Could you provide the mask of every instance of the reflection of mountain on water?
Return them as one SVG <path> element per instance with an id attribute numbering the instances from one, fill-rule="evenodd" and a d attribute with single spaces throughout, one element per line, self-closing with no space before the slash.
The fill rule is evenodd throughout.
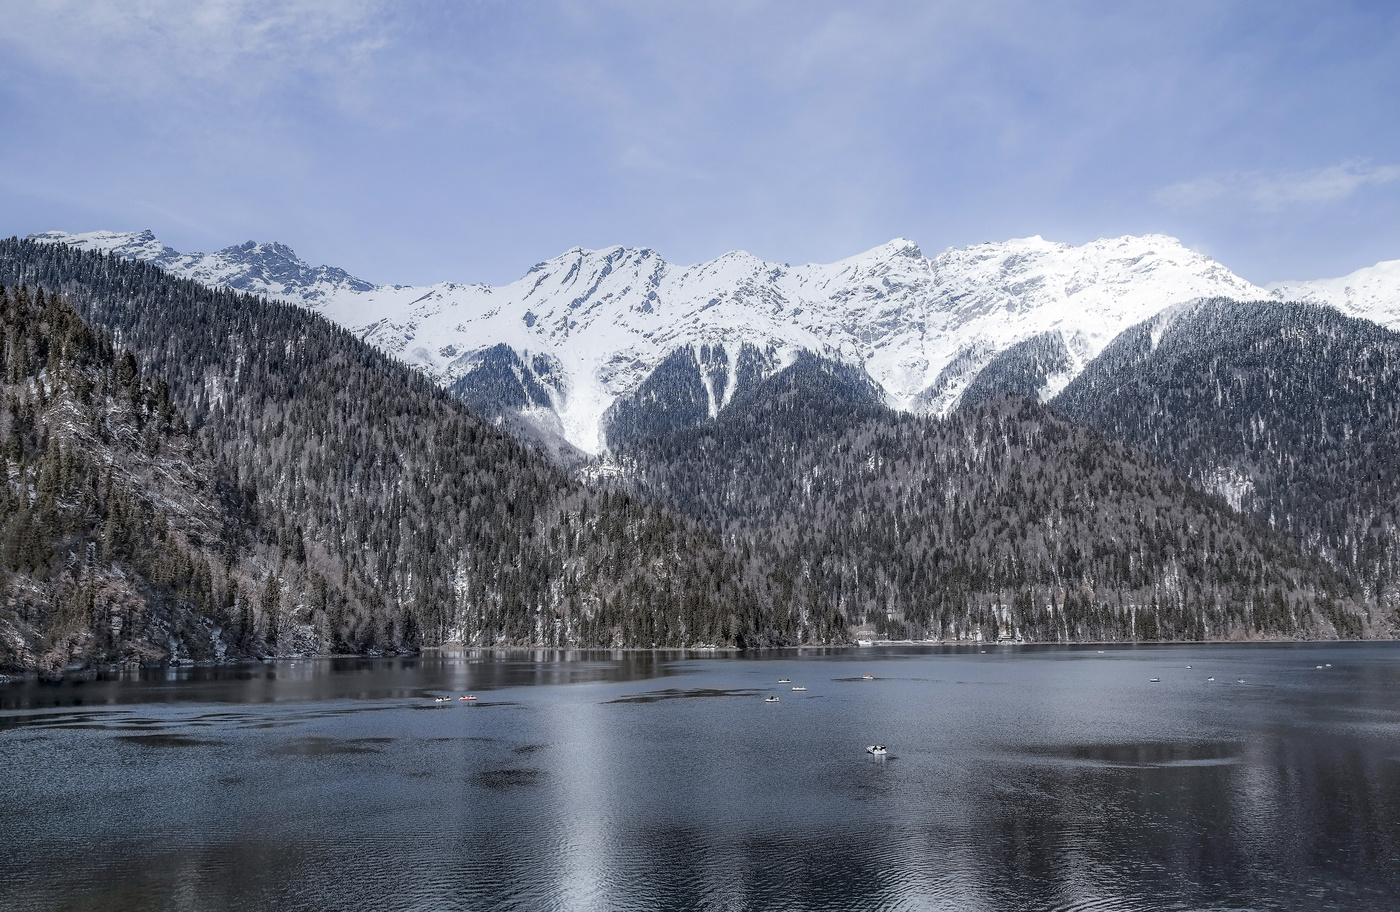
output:
<path id="1" fill-rule="evenodd" d="M 1031 755 L 1087 763 L 1128 767 L 1192 765 L 1242 762 L 1243 745 L 1236 743 L 1167 742 L 1163 743 L 1095 744 L 1029 748 L 1026 752 Z"/>
<path id="2" fill-rule="evenodd" d="M 608 702 L 615 704 L 630 704 L 653 703 L 666 700 L 729 697 L 747 697 L 756 696 L 760 691 L 748 689 L 729 689 L 705 688 L 690 690 L 673 689 L 669 689 L 619 697 Z"/>

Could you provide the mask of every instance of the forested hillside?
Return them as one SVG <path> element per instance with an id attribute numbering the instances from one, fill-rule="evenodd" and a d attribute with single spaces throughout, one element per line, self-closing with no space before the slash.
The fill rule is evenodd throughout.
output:
<path id="1" fill-rule="evenodd" d="M 64 247 L 10 239 L 0 244 L 0 283 L 28 283 L 64 295 L 90 323 L 108 330 L 135 353 L 142 369 L 164 380 L 214 471 L 248 493 L 252 507 L 287 558 L 313 567 L 307 587 L 281 593 L 304 616 L 321 610 L 320 576 L 346 596 L 330 623 L 335 646 L 349 650 L 402 649 L 450 640 L 487 644 L 665 645 L 823 641 L 844 636 L 839 617 L 807 585 L 725 551 L 715 535 L 674 514 L 616 492 L 587 490 L 528 448 L 470 414 L 462 404 L 415 371 L 391 361 L 348 332 L 301 308 L 172 278 L 155 267 Z"/>
<path id="2" fill-rule="evenodd" d="M 1400 609 L 1400 342 L 1400 334 L 1321 306 L 1215 300 L 1173 310 L 1124 333 L 1052 402 L 1056 410 L 1131 445 L 1149 450 L 1207 489 L 1219 491 L 1239 507 L 1360 579 L 1386 614 Z"/>
<path id="3" fill-rule="evenodd" d="M 0 429 L 6 470 L 0 506 L 0 667 L 55 669 L 78 664 L 249 657 L 270 648 L 304 646 L 305 637 L 283 609 L 277 548 L 266 540 L 238 490 L 199 453 L 163 382 L 143 377 L 130 353 L 115 349 L 108 334 L 91 330 L 70 307 L 55 296 L 21 287 L 0 290 Z M 287 570 L 288 583 L 305 586 L 305 572 Z"/>
<path id="4" fill-rule="evenodd" d="M 703 427 L 642 440 L 622 455 L 625 484 L 693 515 L 769 565 L 811 582 L 854 622 L 866 621 L 886 635 L 941 638 L 994 637 L 1005 631 L 1032 641 L 1358 636 L 1371 628 L 1358 587 L 1281 535 L 1236 514 L 1220 499 L 1203 493 L 1154 461 L 1021 399 L 999 399 L 961 409 L 942 421 L 896 414 L 871 401 L 802 383 L 785 370 Z"/>

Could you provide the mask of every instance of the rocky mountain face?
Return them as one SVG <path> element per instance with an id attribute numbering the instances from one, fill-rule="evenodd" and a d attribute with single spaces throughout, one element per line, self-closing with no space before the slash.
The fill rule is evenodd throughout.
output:
<path id="1" fill-rule="evenodd" d="M 489 415 L 548 442 L 553 452 L 595 453 L 637 429 L 638 402 L 652 402 L 647 423 L 655 428 L 688 426 L 699 412 L 697 382 L 705 388 L 704 409 L 712 418 L 744 384 L 792 363 L 800 351 L 863 369 L 894 409 L 945 415 L 971 388 L 978 397 L 1012 389 L 1046 400 L 1058 391 L 1118 333 L 1171 305 L 1205 297 L 1263 298 L 1268 294 L 1166 236 L 1109 238 L 1076 247 L 1035 237 L 950 250 L 930 258 L 902 238 L 835 264 L 790 266 L 735 252 L 692 267 L 670 264 L 650 249 L 571 250 L 534 268 L 509 285 L 374 286 L 327 267 L 309 267 L 280 244 L 244 244 L 209 254 L 177 254 L 148 233 L 49 234 L 34 237 L 151 262 L 202 283 L 262 294 L 311 307 L 397 358 L 420 368 Z M 676 383 L 678 369 L 693 392 L 675 403 L 643 388 L 660 368 L 651 390 Z"/>
<path id="2" fill-rule="evenodd" d="M 90 329 L 74 310 L 56 296 L 22 286 L 0 289 L 0 434 L 4 440 L 4 477 L 0 484 L 0 669 L 59 671 L 72 666 L 245 659 L 278 648 L 288 653 L 321 649 L 315 630 L 301 622 L 281 595 L 285 588 L 300 589 L 307 574 L 293 563 L 283 568 L 278 546 L 242 490 L 201 451 L 163 381 L 142 373 L 131 353 L 116 348 L 108 334 Z"/>

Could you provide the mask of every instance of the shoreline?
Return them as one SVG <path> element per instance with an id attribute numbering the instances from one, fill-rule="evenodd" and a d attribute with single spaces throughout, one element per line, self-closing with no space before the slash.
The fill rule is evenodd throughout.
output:
<path id="1" fill-rule="evenodd" d="M 424 655 L 460 652 L 514 655 L 541 653 L 633 654 L 694 654 L 698 657 L 719 656 L 733 657 L 778 652 L 874 650 L 888 648 L 932 648 L 991 654 L 988 649 L 1023 648 L 1132 648 L 1198 646 L 1278 646 L 1400 643 L 1400 637 L 1339 639 L 1252 639 L 1052 642 L 1006 641 L 990 642 L 893 640 L 864 643 L 812 644 L 739 648 L 702 646 L 661 647 L 477 646 L 451 643 L 426 647 L 411 653 L 363 654 L 302 654 L 228 661 L 211 661 L 97 666 L 51 672 L 32 670 L 0 672 L 0 685 L 39 681 L 92 680 L 105 676 L 138 676 L 143 672 L 166 672 L 183 670 L 244 668 L 300 661 L 413 659 Z"/>

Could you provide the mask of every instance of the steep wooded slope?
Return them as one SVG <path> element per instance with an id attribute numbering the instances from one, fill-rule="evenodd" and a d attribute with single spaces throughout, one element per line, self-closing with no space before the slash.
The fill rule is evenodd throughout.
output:
<path id="1" fill-rule="evenodd" d="M 55 245 L 12 240 L 0 244 L 0 282 L 26 281 L 63 292 L 86 318 L 118 335 L 148 369 L 164 379 L 215 466 L 253 493 L 259 510 L 280 539 L 325 555 L 326 576 L 337 574 L 359 608 L 348 624 L 353 648 L 406 648 L 420 642 L 615 645 L 795 642 L 841 637 L 838 619 L 809 592 L 725 552 L 714 535 L 675 515 L 616 493 L 587 491 L 532 451 L 476 417 L 434 383 L 305 309 L 176 279 L 151 266 Z"/>
<path id="2" fill-rule="evenodd" d="M 1397 578 L 1400 573 L 1400 333 L 1314 305 L 1214 300 L 1172 310 L 1125 332 L 1052 402 L 1056 410 L 1133 446 L 1149 450 L 1203 486 L 1219 491 L 1243 509 L 1363 580 L 1388 613 L 1400 606 Z"/>
<path id="3" fill-rule="evenodd" d="M 748 403 L 736 403 L 705 427 L 640 440 L 622 456 L 625 484 L 675 505 L 796 578 L 805 578 L 842 607 L 852 622 L 863 620 L 892 635 L 953 638 L 1009 632 L 1034 640 L 1356 636 L 1369 624 L 1357 587 L 1279 534 L 1236 514 L 1221 499 L 1203 493 L 1151 459 L 1053 415 L 1042 406 L 1020 399 L 1001 399 L 963 408 L 942 420 L 896 415 L 852 388 L 818 387 L 787 370 L 764 382 Z"/>
<path id="4" fill-rule="evenodd" d="M 303 589 L 310 583 L 304 564 L 284 563 L 243 497 L 198 451 L 163 382 L 142 377 L 131 354 L 115 348 L 108 334 L 91 330 L 63 300 L 22 287 L 0 290 L 0 427 L 5 471 L 0 504 L 0 668 L 54 670 L 74 665 L 244 658 L 276 648 L 301 649 L 316 632 L 302 629 L 280 598 L 284 583 Z"/>

